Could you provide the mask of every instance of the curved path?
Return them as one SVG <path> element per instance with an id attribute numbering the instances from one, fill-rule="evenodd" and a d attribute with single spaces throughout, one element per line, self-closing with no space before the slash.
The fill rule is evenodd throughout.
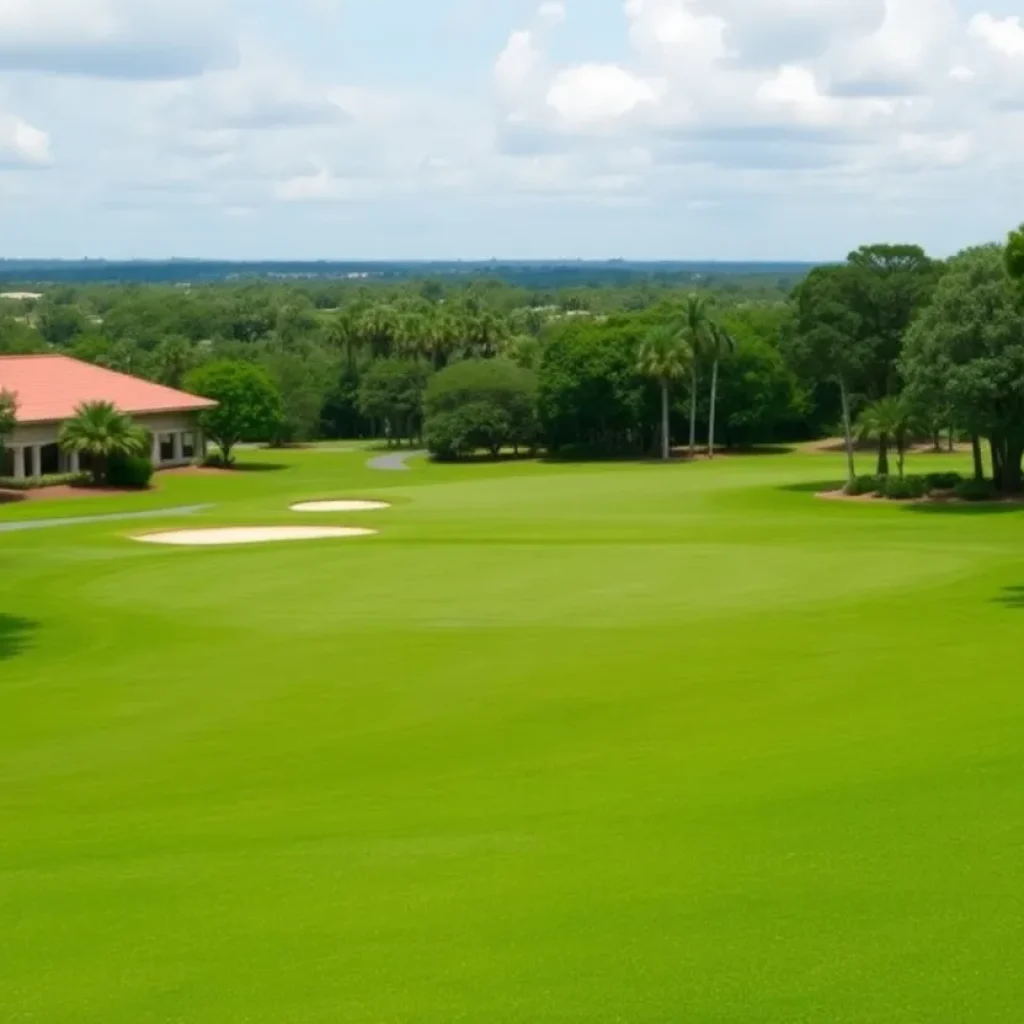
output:
<path id="1" fill-rule="evenodd" d="M 212 505 L 206 504 L 145 511 L 74 517 L 0 522 L 0 534 L 30 530 L 128 520 L 136 520 L 153 519 L 178 515 L 194 515 L 212 508 Z"/>
<path id="2" fill-rule="evenodd" d="M 428 454 L 422 450 L 395 452 L 373 458 L 366 464 L 369 468 L 378 470 L 391 471 L 409 471 L 408 460 Z"/>

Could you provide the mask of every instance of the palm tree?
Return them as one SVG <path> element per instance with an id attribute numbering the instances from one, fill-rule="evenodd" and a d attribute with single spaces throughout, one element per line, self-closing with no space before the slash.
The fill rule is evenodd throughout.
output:
<path id="1" fill-rule="evenodd" d="M 386 358 L 391 355 L 399 330 L 399 322 L 397 313 L 392 307 L 385 305 L 373 305 L 362 314 L 358 322 L 358 332 L 363 342 L 375 359 Z"/>
<path id="2" fill-rule="evenodd" d="M 667 461 L 671 458 L 669 389 L 672 381 L 684 376 L 692 360 L 691 352 L 681 341 L 678 332 L 670 328 L 663 328 L 651 332 L 645 339 L 639 351 L 638 362 L 640 372 L 657 380 L 661 388 L 662 421 L 661 429 L 662 459 Z"/>
<path id="3" fill-rule="evenodd" d="M 395 339 L 395 346 L 400 355 L 407 359 L 417 359 L 421 357 L 429 357 L 433 348 L 432 336 L 434 324 L 433 317 L 429 314 L 423 314 L 417 309 L 400 314 Z"/>
<path id="4" fill-rule="evenodd" d="M 698 294 L 690 294 L 682 311 L 678 326 L 681 337 L 688 347 L 692 356 L 690 363 L 691 382 L 689 447 L 691 457 L 696 455 L 696 428 L 699 361 L 707 346 L 712 322 L 708 310 L 708 299 Z"/>
<path id="5" fill-rule="evenodd" d="M 500 354 L 502 345 L 508 334 L 507 324 L 488 309 L 471 316 L 467 319 L 468 338 L 467 343 L 472 355 L 477 358 L 493 358 Z"/>
<path id="6" fill-rule="evenodd" d="M 91 469 L 96 485 L 102 484 L 106 477 L 110 459 L 119 456 L 141 456 L 147 451 L 148 435 L 143 429 L 133 424 L 131 418 L 117 409 L 114 404 L 104 401 L 84 402 L 77 407 L 75 416 L 64 423 L 60 433 L 59 444 L 64 451 L 88 456 L 91 461 Z"/>
<path id="7" fill-rule="evenodd" d="M 362 343 L 362 339 L 358 317 L 348 308 L 335 314 L 327 323 L 325 330 L 325 334 L 328 344 L 338 352 L 344 354 L 346 367 L 350 373 L 353 371 L 358 353 Z"/>
<path id="8" fill-rule="evenodd" d="M 6 439 L 13 433 L 17 423 L 18 400 L 17 395 L 0 387 L 0 463 L 2 463 L 5 450 Z"/>
<path id="9" fill-rule="evenodd" d="M 708 452 L 709 458 L 713 459 L 715 451 L 715 430 L 719 366 L 721 359 L 736 352 L 737 342 L 719 323 L 711 321 L 709 325 L 708 340 L 704 351 L 713 358 L 713 366 L 710 405 Z"/>
<path id="10" fill-rule="evenodd" d="M 890 441 L 896 446 L 899 478 L 904 479 L 905 457 L 916 426 L 915 410 L 906 396 L 888 396 L 873 403 L 865 408 L 860 415 L 857 426 L 858 433 L 863 440 L 878 438 L 880 443 L 879 476 L 888 475 L 888 450 Z"/>
<path id="11" fill-rule="evenodd" d="M 457 316 L 446 310 L 441 309 L 435 315 L 431 333 L 432 349 L 431 355 L 434 369 L 440 371 L 446 367 L 465 342 L 466 330 L 464 322 Z"/>

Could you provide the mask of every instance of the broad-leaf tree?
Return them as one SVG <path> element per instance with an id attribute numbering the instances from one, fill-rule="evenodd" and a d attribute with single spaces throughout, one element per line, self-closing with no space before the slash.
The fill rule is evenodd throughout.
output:
<path id="1" fill-rule="evenodd" d="M 190 341 L 182 336 L 168 336 L 155 348 L 153 360 L 156 380 L 161 384 L 174 388 L 180 389 L 188 372 L 192 369 L 196 361 L 195 351 Z"/>
<path id="2" fill-rule="evenodd" d="M 234 448 L 242 441 L 269 441 L 274 437 L 282 418 L 281 398 L 275 383 L 263 367 L 240 361 L 218 361 L 194 369 L 186 378 L 185 387 L 190 392 L 216 401 L 218 406 L 201 414 L 200 423 L 207 436 L 222 450 L 225 464 L 232 464 Z"/>
<path id="3" fill-rule="evenodd" d="M 844 266 L 815 268 L 796 291 L 795 322 L 788 338 L 790 362 L 808 379 L 833 381 L 839 388 L 843 430 L 847 460 L 848 483 L 852 483 L 856 476 L 851 384 L 861 378 L 865 366 L 870 360 L 870 347 L 862 337 L 859 318 L 849 301 L 848 268 Z"/>
<path id="4" fill-rule="evenodd" d="M 860 379 L 854 382 L 855 388 L 872 402 L 900 392 L 899 359 L 905 335 L 918 312 L 929 300 L 940 272 L 940 265 L 928 257 L 919 245 L 865 245 L 849 255 L 845 280 L 847 299 L 855 315 L 859 334 L 858 341 L 864 354 Z M 879 435 L 878 475 L 885 475 L 889 439 Z"/>
<path id="5" fill-rule="evenodd" d="M 661 403 L 661 458 L 667 462 L 671 457 L 670 392 L 672 382 L 684 376 L 692 365 L 692 354 L 676 330 L 669 327 L 661 327 L 650 332 L 639 349 L 638 358 L 638 368 L 642 374 L 657 381 L 660 389 Z"/>
<path id="6" fill-rule="evenodd" d="M 267 348 L 261 362 L 274 382 L 281 399 L 281 416 L 272 440 L 281 444 L 313 440 L 320 430 L 321 415 L 331 384 L 339 376 L 338 356 L 332 356 L 321 348 L 299 343 L 288 347 L 276 342 Z"/>
<path id="7" fill-rule="evenodd" d="M 439 459 L 458 459 L 482 448 L 496 458 L 507 445 L 516 448 L 533 445 L 536 434 L 536 379 L 533 373 L 502 359 L 459 361 L 430 379 L 425 400 L 426 421 L 425 432 L 428 448 Z"/>
<path id="8" fill-rule="evenodd" d="M 59 437 L 59 445 L 65 452 L 83 455 L 88 458 L 95 484 L 100 485 L 106 481 L 111 460 L 120 457 L 139 457 L 148 453 L 149 437 L 147 432 L 133 423 L 130 416 L 122 412 L 112 403 L 103 401 L 84 402 L 77 407 L 74 416 L 63 424 Z"/>
<path id="9" fill-rule="evenodd" d="M 1024 281 L 1024 224 L 1017 229 L 1011 232 L 1008 239 L 1005 254 L 1006 267 L 1010 277 L 1016 281 Z"/>
<path id="10" fill-rule="evenodd" d="M 1005 251 L 999 245 L 968 249 L 950 261 L 932 299 L 909 332 L 900 366 L 911 390 L 935 387 L 935 373 L 940 373 L 954 420 L 974 436 L 988 439 L 991 448 L 994 482 L 1005 493 L 1019 493 L 1022 489 L 1022 457 L 1024 453 L 1024 310 L 1018 290 L 1007 273 Z"/>
<path id="11" fill-rule="evenodd" d="M 408 359 L 386 359 L 374 363 L 363 376 L 359 384 L 358 401 L 360 412 L 369 419 L 387 425 L 388 442 L 411 439 L 418 434 L 421 426 L 423 397 L 429 374 L 429 367 L 422 362 Z"/>

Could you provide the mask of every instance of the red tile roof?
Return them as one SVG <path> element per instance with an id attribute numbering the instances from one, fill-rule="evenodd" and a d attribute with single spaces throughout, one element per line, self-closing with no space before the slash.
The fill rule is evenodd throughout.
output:
<path id="1" fill-rule="evenodd" d="M 140 414 L 203 410 L 215 407 L 215 402 L 60 355 L 0 356 L 0 389 L 16 393 L 18 401 L 17 421 L 22 424 L 59 421 L 70 418 L 81 403 L 102 400 L 111 402 L 124 413 Z"/>

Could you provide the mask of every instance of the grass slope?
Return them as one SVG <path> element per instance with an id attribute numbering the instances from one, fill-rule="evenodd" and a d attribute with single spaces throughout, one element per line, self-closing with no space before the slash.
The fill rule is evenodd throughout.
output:
<path id="1" fill-rule="evenodd" d="M 231 477 L 166 477 L 158 494 L 0 508 L 0 520 L 215 503 L 213 511 L 186 520 L 106 523 L 0 536 L 0 1019 L 38 1024 L 577 1022 L 826 1022 L 1018 1022 L 1024 993 L 1017 961 L 1024 938 L 1024 680 L 1024 512 L 914 509 L 816 502 L 813 482 L 839 473 L 839 456 L 764 456 L 688 466 L 426 466 L 395 476 L 365 469 L 365 453 L 246 454 L 278 466 Z M 157 549 L 129 542 L 132 533 L 174 525 L 296 523 L 290 501 L 343 496 L 385 498 L 393 509 L 354 517 L 303 515 L 300 521 L 378 526 L 374 539 L 220 550 Z"/>

